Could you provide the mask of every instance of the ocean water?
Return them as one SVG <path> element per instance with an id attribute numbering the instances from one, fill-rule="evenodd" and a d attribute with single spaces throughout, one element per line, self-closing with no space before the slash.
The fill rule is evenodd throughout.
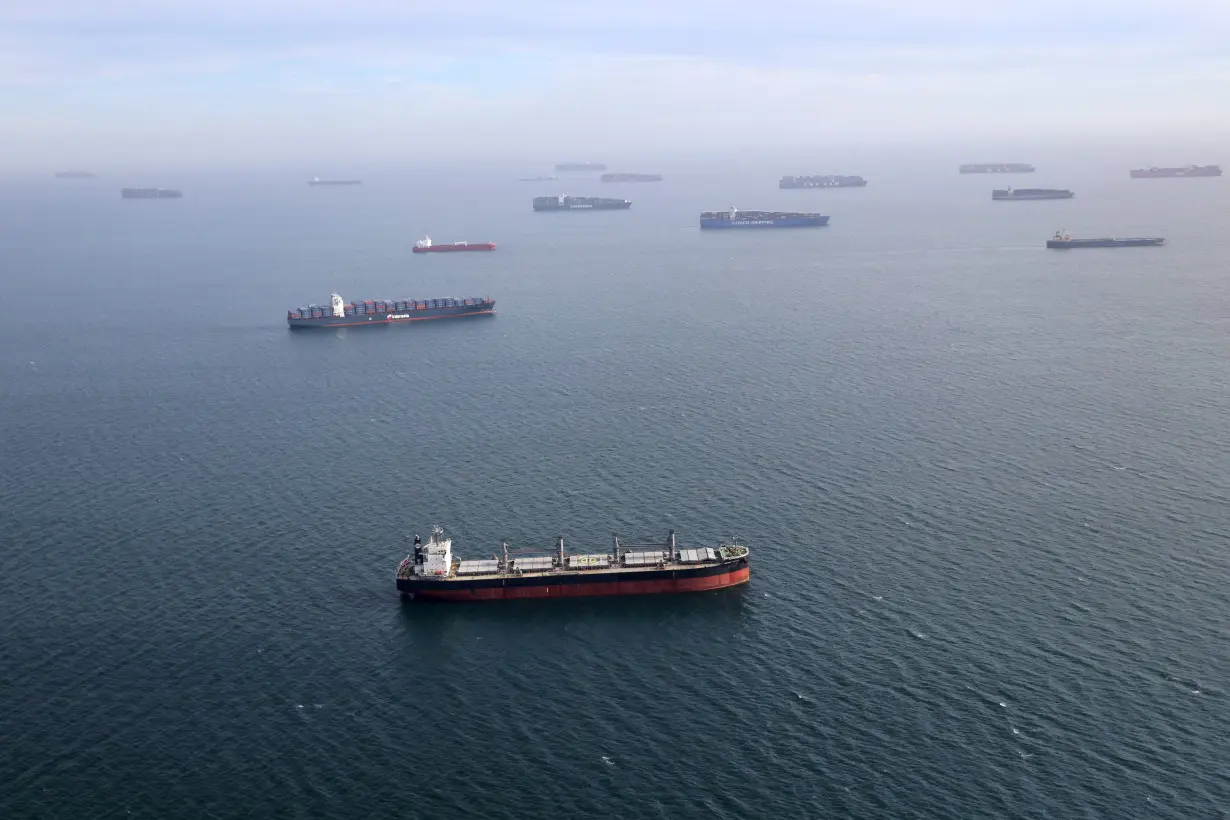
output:
<path id="1" fill-rule="evenodd" d="M 192 175 L 64 181 L 30 175 L 0 180 L 0 261 L 5 297 L 0 339 L 0 818 L 747 818 L 1195 818 L 1230 816 L 1230 376 L 1230 181 L 1143 180 L 1075 165 L 1064 174 L 958 177 L 950 166 L 875 176 L 864 190 L 778 191 L 774 175 L 678 172 L 659 184 L 519 183 L 507 176 L 386 173 L 356 188 L 309 189 L 303 175 Z M 440 606 L 399 602 L 392 577 L 412 535 L 445 524 L 460 555 L 481 558 L 500 543 L 604 547 L 612 534 L 708 545 L 737 535 L 752 548 L 752 582 L 740 590 L 667 598 Z M 389 328 L 290 334 L 283 311 L 339 290 L 346 299 L 493 295 L 497 317 Z M 696 212 L 729 206 L 817 210 L 833 216 L 825 230 L 700 233 Z M 1059 227 L 1078 235 L 1164 234 L 1162 248 L 1048 252 L 1042 244 Z M 530 197 L 561 193 L 628 195 L 629 212 L 533 214 Z M 1072 201 L 991 203 L 990 187 L 1024 183 L 1074 188 Z M 497 241 L 497 253 L 412 257 L 409 246 L 427 231 L 436 241 Z M 185 188 L 182 201 L 120 201 L 116 188 L 144 183 Z"/>

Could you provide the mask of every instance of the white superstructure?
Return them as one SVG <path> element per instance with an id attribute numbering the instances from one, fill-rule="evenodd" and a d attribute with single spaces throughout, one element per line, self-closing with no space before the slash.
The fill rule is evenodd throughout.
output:
<path id="1" fill-rule="evenodd" d="M 422 550 L 422 564 L 418 565 L 416 574 L 430 576 L 448 576 L 452 569 L 451 539 L 445 537 L 443 528 L 437 525 L 433 528 L 428 540 Z"/>

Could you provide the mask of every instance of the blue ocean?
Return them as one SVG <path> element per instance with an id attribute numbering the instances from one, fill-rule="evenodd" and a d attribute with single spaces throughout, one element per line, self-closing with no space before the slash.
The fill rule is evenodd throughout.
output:
<path id="1" fill-rule="evenodd" d="M 1128 180 L 1126 168 L 1072 167 L 1027 182 L 1075 189 L 1071 201 L 991 202 L 1002 177 L 959 176 L 950 164 L 891 172 L 868 163 L 866 189 L 778 190 L 781 173 L 661 168 L 662 183 L 601 185 L 593 175 L 521 184 L 524 174 L 364 169 L 361 187 L 309 188 L 314 169 L 219 173 L 189 170 L 59 181 L 42 172 L 0 178 L 0 420 L 0 817 L 16 819 L 375 818 L 1209 818 L 1230 816 L 1230 370 L 1230 180 Z M 706 547 L 737 537 L 751 548 L 752 582 L 738 589 L 687 596 L 441 605 L 399 601 L 393 574 L 415 534 L 446 527 L 461 558 L 487 558 L 500 545 L 604 549 L 613 534 Z M 352 300 L 492 296 L 495 317 L 292 334 L 285 312 L 336 292 Z M 730 207 L 827 213 L 825 229 L 701 232 L 696 215 Z M 1165 247 L 1057 252 L 1043 246 L 1060 227 L 1077 236 L 1165 235 Z M 629 211 L 533 213 L 534 195 L 627 196 Z M 497 242 L 495 253 L 411 255 L 425 233 L 438 242 Z M 180 187 L 182 200 L 120 200 L 120 186 Z"/>

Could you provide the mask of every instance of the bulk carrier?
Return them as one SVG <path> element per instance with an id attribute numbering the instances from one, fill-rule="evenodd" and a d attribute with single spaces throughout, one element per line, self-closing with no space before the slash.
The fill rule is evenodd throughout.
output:
<path id="1" fill-rule="evenodd" d="M 437 525 L 425 545 L 416 534 L 413 551 L 398 565 L 395 583 L 403 599 L 470 601 L 676 593 L 722 589 L 747 583 L 750 577 L 749 548 L 736 543 L 710 548 L 679 549 L 672 530 L 664 544 L 622 544 L 616 535 L 612 551 L 578 554 L 565 552 L 563 536 L 557 538 L 556 547 L 551 553 L 541 550 L 510 553 L 507 542 L 503 542 L 501 553 L 484 560 L 456 560 L 452 553 L 452 542 Z"/>
<path id="2" fill-rule="evenodd" d="M 383 326 L 413 321 L 486 315 L 493 315 L 495 301 L 489 298 L 442 298 L 422 300 L 370 300 L 345 303 L 339 294 L 333 292 L 329 306 L 312 305 L 289 310 L 287 314 L 288 325 L 292 329 L 362 326 Z"/>

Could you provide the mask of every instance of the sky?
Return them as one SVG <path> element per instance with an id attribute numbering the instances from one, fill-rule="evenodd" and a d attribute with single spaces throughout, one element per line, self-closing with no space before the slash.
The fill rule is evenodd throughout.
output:
<path id="1" fill-rule="evenodd" d="M 126 161 L 319 162 L 342 156 L 449 161 L 477 157 L 571 160 L 637 153 L 682 156 L 790 152 L 809 146 L 1021 145 L 1050 140 L 1225 144 L 1230 136 L 1230 0 L 983 0 L 974 4 L 955 0 L 655 0 L 439 0 L 249 0 L 8 0 L 0 6 L 0 166 Z"/>

